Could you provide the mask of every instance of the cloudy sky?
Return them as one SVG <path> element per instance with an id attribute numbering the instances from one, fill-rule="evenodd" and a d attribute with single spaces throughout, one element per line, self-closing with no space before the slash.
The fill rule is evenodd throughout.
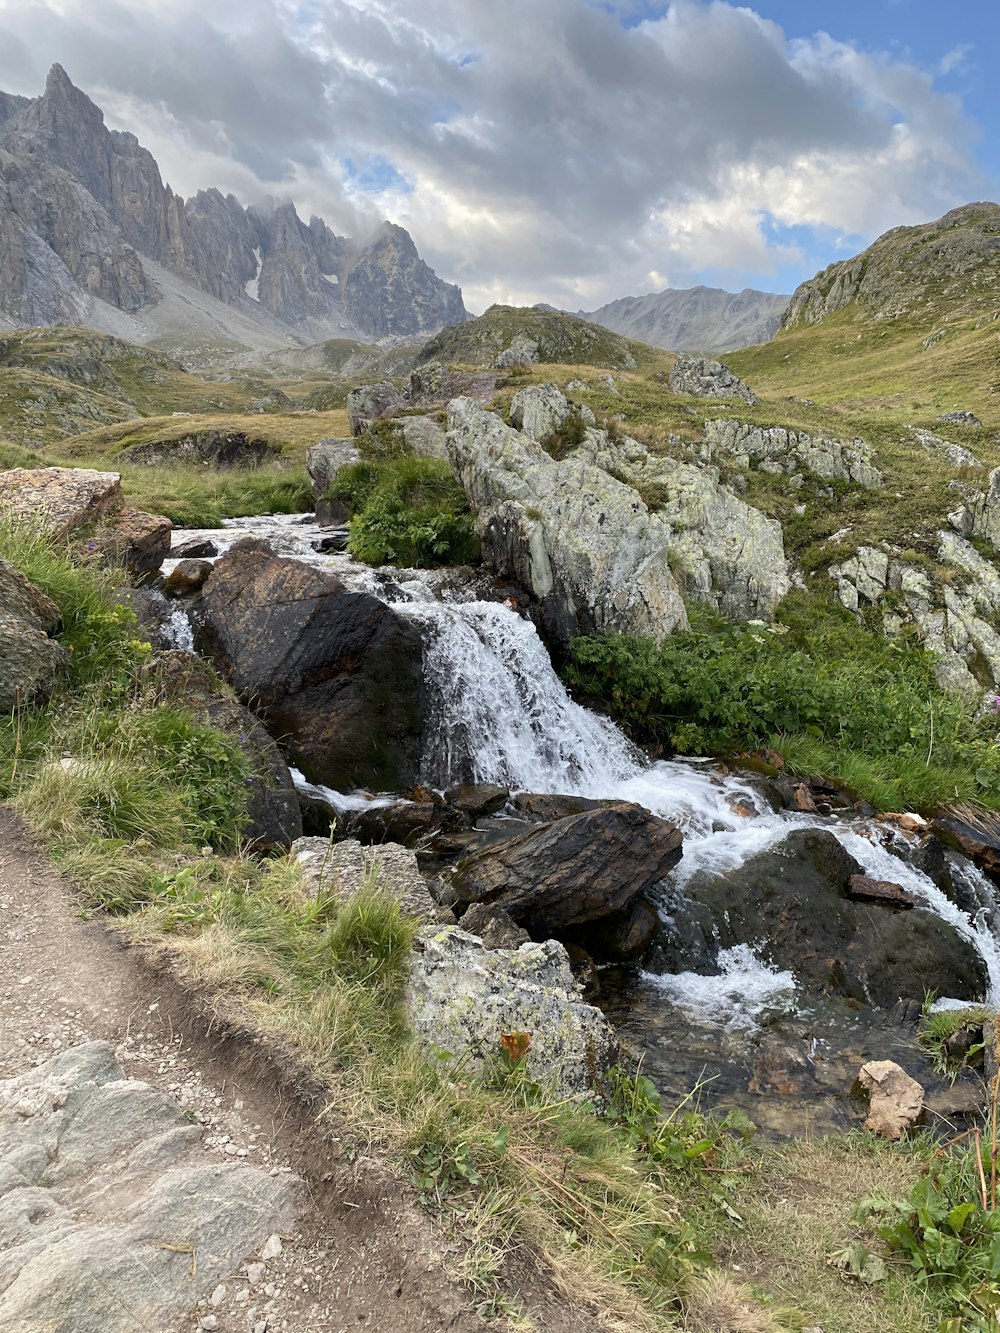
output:
<path id="1" fill-rule="evenodd" d="M 997 197 L 1000 118 L 989 82 L 1000 61 L 996 0 L 762 0 L 752 7 L 716 0 L 135 0 L 0 0 L 0 89 L 36 96 L 54 60 L 104 108 L 109 125 L 133 130 L 158 158 L 165 179 L 184 195 L 213 184 L 251 203 L 268 195 L 293 199 L 302 214 L 320 213 L 339 231 L 359 235 L 386 215 L 410 229 L 422 253 L 442 276 L 461 283 L 470 310 L 497 300 L 589 309 L 617 296 L 697 283 L 787 291 L 822 265 L 855 251 L 890 226 L 929 219 L 968 199 Z"/>

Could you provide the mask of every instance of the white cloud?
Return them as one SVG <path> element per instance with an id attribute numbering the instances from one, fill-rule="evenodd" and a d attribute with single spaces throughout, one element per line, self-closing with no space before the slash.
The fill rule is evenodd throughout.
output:
<path id="1" fill-rule="evenodd" d="M 660 16 L 626 29 L 609 7 L 574 0 L 221 0 L 207 8 L 198 0 L 4 0 L 0 8 L 0 88 L 34 94 L 44 65 L 55 59 L 108 110 L 109 122 L 133 129 L 157 157 L 173 186 L 186 192 L 213 184 L 248 201 L 266 194 L 293 197 L 303 213 L 320 212 L 339 230 L 366 229 L 382 213 L 411 228 L 421 251 L 442 275 L 461 282 L 474 309 L 495 299 L 589 306 L 629 291 L 647 290 L 654 276 L 680 286 L 705 270 L 766 274 L 798 259 L 795 244 L 775 238 L 775 227 L 809 227 L 835 245 L 847 234 L 870 237 L 890 226 L 931 217 L 984 190 L 972 156 L 975 132 L 956 100 L 935 88 L 934 75 L 958 68 L 965 52 L 951 52 L 935 72 L 822 35 L 789 39 L 775 23 L 722 0 L 675 0 Z M 363 170 L 370 163 L 394 166 L 407 181 L 377 188 Z"/>

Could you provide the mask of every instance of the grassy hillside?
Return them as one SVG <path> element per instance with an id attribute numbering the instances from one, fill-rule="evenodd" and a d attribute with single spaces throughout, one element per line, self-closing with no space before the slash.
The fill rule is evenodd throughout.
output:
<path id="1" fill-rule="evenodd" d="M 543 364 L 579 365 L 608 369 L 647 369 L 664 364 L 664 353 L 573 316 L 550 310 L 493 305 L 480 317 L 446 329 L 425 344 L 418 357 L 419 364 L 435 361 L 491 367 L 499 354 L 509 348 L 517 337 L 536 345 L 536 361 Z"/>

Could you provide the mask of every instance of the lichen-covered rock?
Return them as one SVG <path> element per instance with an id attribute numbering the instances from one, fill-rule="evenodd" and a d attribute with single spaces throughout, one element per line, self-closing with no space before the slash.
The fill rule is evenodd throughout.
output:
<path id="1" fill-rule="evenodd" d="M 895 548 L 860 547 L 854 555 L 829 569 L 830 577 L 837 581 L 838 598 L 847 610 L 858 613 L 863 603 L 876 604 L 888 593 L 895 594 L 890 608 L 882 613 L 886 632 L 895 636 L 906 622 L 914 626 L 925 648 L 935 654 L 935 672 L 940 685 L 949 691 L 973 694 L 988 682 L 979 680 L 971 668 L 987 669 L 991 683 L 1000 687 L 1000 637 L 995 624 L 1000 612 L 1000 572 L 967 541 L 946 530 L 938 532 L 938 559 L 952 578 L 934 580 L 926 569 L 908 563 Z"/>
<path id="2" fill-rule="evenodd" d="M 388 380 L 379 383 L 359 386 L 351 389 L 347 396 L 347 409 L 349 422 L 353 437 L 360 436 L 377 419 L 391 414 L 404 404 L 405 400 L 402 392 Z"/>
<path id="3" fill-rule="evenodd" d="M 974 427 L 980 426 L 984 423 L 976 415 L 968 411 L 959 410 L 945 413 L 936 418 L 941 422 Z"/>
<path id="4" fill-rule="evenodd" d="M 782 525 L 748 504 L 721 483 L 717 468 L 706 466 L 698 467 L 650 453 L 634 440 L 612 443 L 603 432 L 591 432 L 578 453 L 631 484 L 655 507 L 656 517 L 669 525 L 672 562 L 675 577 L 682 578 L 685 592 L 735 621 L 770 616 L 791 585 L 790 571 L 784 554 Z"/>
<path id="5" fill-rule="evenodd" d="M 59 628 L 60 614 L 56 605 L 6 560 L 0 558 L 0 714 L 9 714 L 17 707 L 48 696 L 51 692 L 59 672 L 69 659 L 65 649 L 51 637 Z"/>
<path id="6" fill-rule="evenodd" d="M 963 494 L 963 503 L 948 515 L 949 524 L 964 537 L 985 540 L 1000 553 L 1000 468 L 990 471 L 985 490 L 977 491 L 955 483 L 955 487 Z"/>
<path id="7" fill-rule="evenodd" d="M 418 457 L 434 458 L 447 460 L 446 431 L 443 425 L 433 417 L 426 415 L 408 415 L 397 419 L 407 446 L 412 454 Z"/>
<path id="8" fill-rule="evenodd" d="M 942 438 L 925 429 L 915 428 L 913 434 L 920 446 L 929 452 L 938 454 L 958 469 L 978 468 L 982 466 L 982 462 L 965 447 Z M 949 416 L 940 420 L 953 420 Z"/>
<path id="9" fill-rule="evenodd" d="M 557 464 L 530 438 L 505 425 L 498 416 L 469 398 L 458 398 L 450 404 L 448 450 L 452 465 L 475 510 L 486 561 L 499 573 L 524 585 L 540 600 L 549 635 L 564 646 L 574 634 L 600 632 L 638 633 L 660 641 L 675 628 L 686 628 L 688 618 L 667 558 L 671 534 L 669 526 L 649 511 L 635 490 L 593 465 L 571 458 Z"/>
<path id="10" fill-rule="evenodd" d="M 209 1159 L 202 1145 L 202 1131 L 171 1098 L 148 1084 L 125 1077 L 108 1043 L 92 1042 L 69 1048 L 24 1073 L 0 1082 L 0 1178 L 3 1182 L 3 1224 L 0 1228 L 0 1327 L 22 1333 L 120 1333 L 137 1328 L 170 1328 L 272 1234 L 292 1227 L 305 1202 L 301 1181 L 287 1174 L 273 1175 L 251 1164 Z"/>
<path id="11" fill-rule="evenodd" d="M 358 449 L 353 439 L 324 438 L 307 450 L 307 468 L 312 482 L 313 494 L 318 500 L 326 495 L 331 483 L 342 468 L 358 463 L 360 456 Z"/>
<path id="12" fill-rule="evenodd" d="M 807 434 L 779 428 L 765 428 L 745 423 L 735 419 L 718 418 L 705 422 L 705 440 L 712 458 L 720 458 L 736 466 L 773 468 L 790 475 L 806 471 L 821 478 L 851 481 L 868 489 L 882 486 L 882 475 L 872 463 L 871 448 L 862 440 L 857 438 L 850 442 L 813 437 Z"/>
<path id="13" fill-rule="evenodd" d="M 301 868 L 304 883 L 311 896 L 315 897 L 322 893 L 331 893 L 345 900 L 354 896 L 367 884 L 378 887 L 396 899 L 407 915 L 434 920 L 438 910 L 418 869 L 415 852 L 398 844 L 389 842 L 367 848 L 353 838 L 332 844 L 328 838 L 302 837 L 295 842 L 292 850 Z"/>
<path id="14" fill-rule="evenodd" d="M 583 1002 L 581 988 L 572 975 L 565 949 L 555 941 L 522 945 L 516 951 L 488 949 L 480 939 L 454 926 L 421 931 L 413 957 L 406 997 L 409 1024 L 421 1048 L 439 1059 L 446 1059 L 466 1076 L 479 1077 L 503 1066 L 504 1039 L 527 1034 L 529 1041 L 522 1061 L 527 1078 L 554 1099 L 592 1097 L 600 1077 L 619 1058 L 618 1041 L 601 1011 Z"/>
<path id="15" fill-rule="evenodd" d="M 119 473 L 86 469 L 50 467 L 35 469 L 15 469 L 0 473 L 0 514 L 39 528 L 54 539 L 63 539 L 82 528 L 99 524 L 122 509 L 124 504 Z"/>
<path id="16" fill-rule="evenodd" d="M 671 392 L 715 399 L 739 399 L 752 406 L 758 402 L 756 394 L 721 362 L 705 358 L 682 355 L 678 357 L 671 370 L 668 379 L 668 387 Z"/>
<path id="17" fill-rule="evenodd" d="M 585 426 L 594 426 L 596 422 L 593 412 L 586 406 L 578 407 L 570 402 L 554 384 L 528 386 L 518 391 L 512 399 L 509 416 L 511 425 L 537 441 L 542 441 L 560 429 L 573 417 L 578 417 Z"/>
<path id="18" fill-rule="evenodd" d="M 493 363 L 495 368 L 504 369 L 517 365 L 528 365 L 537 363 L 539 359 L 539 346 L 538 342 L 530 338 L 526 334 L 518 333 L 507 347 L 498 354 Z"/>

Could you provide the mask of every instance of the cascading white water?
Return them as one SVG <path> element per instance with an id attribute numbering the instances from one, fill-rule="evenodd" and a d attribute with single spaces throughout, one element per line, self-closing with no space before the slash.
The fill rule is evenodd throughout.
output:
<path id="1" fill-rule="evenodd" d="M 323 532 L 296 515 L 234 521 L 221 532 L 177 534 L 177 538 L 210 536 L 221 553 L 242 535 L 262 535 L 275 551 L 337 573 L 353 589 L 372 593 L 423 628 L 425 678 L 432 698 L 424 757 L 424 781 L 439 788 L 466 780 L 497 783 L 518 790 L 634 801 L 685 829 L 684 857 L 671 878 L 679 889 L 701 870 L 722 872 L 736 868 L 753 855 L 781 842 L 793 828 L 821 827 L 833 834 L 872 877 L 897 882 L 974 945 L 986 964 L 992 1003 L 1000 1003 L 1000 948 L 995 930 L 1000 910 L 993 884 L 970 863 L 956 864 L 956 873 L 978 910 L 972 918 L 949 900 L 930 878 L 894 854 L 885 844 L 886 832 L 877 825 L 854 826 L 831 818 L 766 809 L 749 781 L 719 774 L 711 764 L 695 761 L 647 762 L 614 724 L 575 703 L 564 688 L 533 625 L 502 603 L 441 598 L 439 576 L 423 571 L 386 571 L 381 575 L 343 555 L 318 554 L 312 544 Z M 756 987 L 762 965 L 741 954 L 732 964 L 730 980 L 717 988 L 720 996 L 743 994 L 748 975 Z M 670 982 L 679 996 L 685 992 L 683 977 Z M 699 994 L 704 979 L 691 978 L 690 991 Z"/>

